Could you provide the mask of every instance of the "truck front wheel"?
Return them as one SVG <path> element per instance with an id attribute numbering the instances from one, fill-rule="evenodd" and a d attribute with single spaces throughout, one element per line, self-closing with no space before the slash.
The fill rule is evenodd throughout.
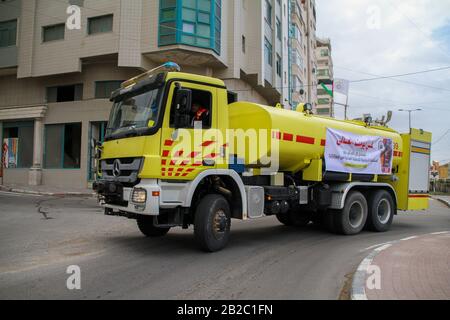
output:
<path id="1" fill-rule="evenodd" d="M 231 217 L 229 204 L 223 196 L 215 194 L 208 194 L 199 203 L 195 211 L 194 226 L 194 235 L 195 239 L 202 249 L 208 252 L 214 252 L 223 249 L 228 243 L 230 235 Z"/>
<path id="2" fill-rule="evenodd" d="M 170 229 L 171 228 L 159 228 L 154 226 L 153 221 L 153 217 L 151 216 L 147 216 L 139 215 L 137 218 L 137 224 L 140 231 L 147 237 L 160 237 L 166 235 Z"/>
<path id="3" fill-rule="evenodd" d="M 370 195 L 368 199 L 369 211 L 368 219 L 366 225 L 367 229 L 377 232 L 384 232 L 388 231 L 391 227 L 393 221 L 394 211 L 395 206 L 392 197 L 388 191 L 382 190 L 378 190 Z"/>
<path id="4" fill-rule="evenodd" d="M 348 194 L 345 203 L 344 208 L 334 213 L 334 225 L 336 232 L 341 234 L 348 235 L 354 235 L 360 233 L 364 227 L 366 223 L 368 215 L 368 206 L 367 201 L 363 194 L 357 191 L 353 191 Z"/>

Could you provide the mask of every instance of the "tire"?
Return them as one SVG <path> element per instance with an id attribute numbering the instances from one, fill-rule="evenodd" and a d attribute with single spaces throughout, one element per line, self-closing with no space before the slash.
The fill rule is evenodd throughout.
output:
<path id="1" fill-rule="evenodd" d="M 334 210 L 328 209 L 323 213 L 322 220 L 323 225 L 329 232 L 333 233 L 337 233 L 337 231 L 335 225 L 335 217 L 340 214 L 340 211 L 338 210 Z"/>
<path id="2" fill-rule="evenodd" d="M 335 212 L 334 217 L 334 227 L 336 232 L 340 234 L 347 235 L 356 235 L 362 231 L 366 223 L 368 215 L 368 206 L 367 201 L 363 194 L 357 191 L 351 191 L 347 196 L 344 207 L 342 210 Z"/>
<path id="3" fill-rule="evenodd" d="M 149 216 L 143 216 L 141 215 L 137 217 L 137 224 L 140 231 L 147 237 L 161 237 L 167 234 L 170 229 L 171 228 L 163 228 L 155 227 L 153 223 L 153 217 Z"/>
<path id="4" fill-rule="evenodd" d="M 230 208 L 228 202 L 223 196 L 215 194 L 209 194 L 202 199 L 196 208 L 194 222 L 194 236 L 201 249 L 207 252 L 215 252 L 224 248 L 228 243 L 230 235 L 231 219 Z"/>
<path id="5" fill-rule="evenodd" d="M 285 225 L 286 226 L 292 226 L 293 224 L 292 220 L 290 218 L 289 213 L 277 213 L 276 216 L 279 222 Z"/>
<path id="6" fill-rule="evenodd" d="M 294 208 L 288 212 L 289 216 L 289 219 L 294 226 L 299 227 L 306 227 L 311 221 L 312 217 L 312 213 L 308 211 L 300 211 L 302 210 L 298 208 Z"/>
<path id="7" fill-rule="evenodd" d="M 395 206 L 394 201 L 391 195 L 388 191 L 384 190 L 379 190 L 371 194 L 368 198 L 368 217 L 366 225 L 366 229 L 376 232 L 386 232 L 391 228 L 395 211 Z"/>

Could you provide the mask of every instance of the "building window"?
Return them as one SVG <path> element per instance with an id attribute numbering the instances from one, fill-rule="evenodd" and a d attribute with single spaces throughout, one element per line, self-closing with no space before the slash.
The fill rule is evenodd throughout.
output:
<path id="1" fill-rule="evenodd" d="M 276 32 L 278 40 L 282 41 L 282 36 L 281 23 L 279 19 L 277 17 L 276 22 Z"/>
<path id="2" fill-rule="evenodd" d="M 317 91 L 317 95 L 328 95 L 328 93 L 323 89 L 318 89 Z"/>
<path id="3" fill-rule="evenodd" d="M 317 72 L 317 76 L 322 77 L 324 77 L 329 76 L 329 70 L 327 69 L 318 69 Z"/>
<path id="4" fill-rule="evenodd" d="M 10 20 L 12 21 L 8 21 L 0 22 L 0 47 L 16 46 L 17 30 L 17 20 Z"/>
<path id="5" fill-rule="evenodd" d="M 0 151 L 2 161 L 1 165 L 5 168 L 29 168 L 32 166 L 33 156 L 34 126 L 34 122 L 3 122 L 3 141 L 1 141 L 2 148 Z"/>
<path id="6" fill-rule="evenodd" d="M 293 23 L 291 26 L 290 37 L 296 39 L 301 45 L 302 37 L 301 39 L 302 35 L 301 32 L 297 24 Z"/>
<path id="7" fill-rule="evenodd" d="M 281 77 L 282 75 L 282 59 L 277 53 L 276 67 L 276 71 L 278 76 Z"/>
<path id="8" fill-rule="evenodd" d="M 200 47 L 213 49 L 220 54 L 221 46 L 221 22 L 222 0 L 160 0 L 160 5 L 159 46 L 175 44 L 183 44 Z"/>
<path id="9" fill-rule="evenodd" d="M 319 108 L 317 109 L 316 110 L 317 114 L 320 115 L 329 115 L 330 113 L 330 108 Z"/>
<path id="10" fill-rule="evenodd" d="M 75 85 L 58 86 L 52 87 L 47 87 L 47 102 L 50 103 L 61 102 L 78 101 L 82 100 L 83 92 L 83 84 L 77 84 Z"/>
<path id="11" fill-rule="evenodd" d="M 115 81 L 96 81 L 95 84 L 95 98 L 98 99 L 108 99 L 111 97 L 111 93 L 117 89 L 120 88 L 122 82 L 124 81 L 119 81 L 113 80 Z"/>
<path id="12" fill-rule="evenodd" d="M 272 7 L 271 3 L 267 0 L 266 1 L 266 16 L 265 14 L 266 22 L 270 25 L 268 26 L 272 26 Z"/>
<path id="13" fill-rule="evenodd" d="M 294 75 L 293 77 L 292 75 L 293 92 L 297 92 L 299 93 L 303 88 L 303 84 L 301 80 L 298 76 Z"/>
<path id="14" fill-rule="evenodd" d="M 111 32 L 113 29 L 113 16 L 111 13 L 110 15 L 106 15 L 97 17 L 88 18 L 88 34 L 90 35 L 100 33 Z"/>
<path id="15" fill-rule="evenodd" d="M 321 49 L 320 52 L 320 56 L 323 57 L 328 57 L 329 55 L 329 50 L 327 49 Z"/>
<path id="16" fill-rule="evenodd" d="M 273 60 L 272 45 L 266 37 L 265 40 L 265 52 L 264 50 L 265 58 L 265 63 L 269 65 L 269 66 L 273 66 Z"/>
<path id="17" fill-rule="evenodd" d="M 293 63 L 299 67 L 301 71 L 302 69 L 303 71 L 304 63 L 303 58 L 298 50 L 299 49 L 295 49 L 292 53 L 293 57 L 292 56 Z"/>
<path id="18" fill-rule="evenodd" d="M 42 41 L 45 42 L 53 41 L 58 40 L 64 39 L 65 33 L 65 24 L 59 24 L 55 25 L 49 26 L 44 26 L 43 28 L 42 37 Z"/>
<path id="19" fill-rule="evenodd" d="M 329 104 L 330 103 L 330 99 L 328 98 L 322 98 L 318 99 L 318 104 L 321 105 Z"/>
<path id="20" fill-rule="evenodd" d="M 65 124 L 45 125 L 45 160 L 44 162 L 45 168 L 52 169 L 80 169 L 81 147 L 81 123 L 73 123 L 69 124 Z"/>

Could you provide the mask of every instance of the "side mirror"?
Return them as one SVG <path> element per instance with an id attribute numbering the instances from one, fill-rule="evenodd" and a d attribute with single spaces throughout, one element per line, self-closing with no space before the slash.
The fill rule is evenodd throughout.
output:
<path id="1" fill-rule="evenodd" d="M 174 109 L 175 115 L 174 120 L 175 128 L 181 128 L 189 126 L 189 113 L 191 109 L 192 101 L 192 91 L 188 89 L 178 88 L 175 95 L 174 101 L 175 101 Z"/>

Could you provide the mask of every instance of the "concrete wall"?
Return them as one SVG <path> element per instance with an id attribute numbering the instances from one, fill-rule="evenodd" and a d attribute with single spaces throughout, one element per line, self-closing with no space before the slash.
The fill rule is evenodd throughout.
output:
<path id="1" fill-rule="evenodd" d="M 21 32 L 20 31 L 20 22 L 21 4 L 21 0 L 13 0 L 6 3 L 0 3 L 0 22 L 12 20 L 17 19 L 17 33 Z M 18 45 L 0 48 L 0 68 L 14 67 L 18 65 Z"/>
<path id="2" fill-rule="evenodd" d="M 23 5 L 19 43 L 20 50 L 19 55 L 19 68 L 18 77 L 34 77 L 67 73 L 81 71 L 81 63 L 80 59 L 90 57 L 118 53 L 119 49 L 120 13 L 120 0 L 86 0 L 82 9 L 80 30 L 65 30 L 65 39 L 42 43 L 42 27 L 66 22 L 68 16 L 66 12 L 68 3 L 45 0 L 26 0 Z M 113 13 L 113 31 L 94 35 L 88 35 L 87 28 L 87 22 L 90 17 L 100 16 Z"/>
<path id="3" fill-rule="evenodd" d="M 16 106 L 46 103 L 46 88 L 52 86 L 66 85 L 83 83 L 83 99 L 93 99 L 95 95 L 95 81 L 110 80 L 125 80 L 137 75 L 140 71 L 134 68 L 117 68 L 116 63 L 109 62 L 101 63 L 97 63 L 83 66 L 83 73 L 75 73 L 37 78 L 16 79 L 15 75 L 0 77 L 0 107 L 11 106 Z"/>
<path id="4" fill-rule="evenodd" d="M 64 188 L 86 188 L 88 176 L 89 140 L 89 131 L 91 122 L 108 120 L 112 104 L 108 99 L 95 99 L 95 81 L 108 80 L 125 80 L 139 73 L 136 68 L 117 68 L 113 63 L 98 63 L 92 65 L 88 65 L 83 68 L 84 72 L 50 77 L 17 79 L 13 76 L 0 77 L 0 108 L 8 106 L 19 106 L 29 104 L 34 104 L 45 101 L 46 86 L 80 83 L 84 84 L 83 101 L 78 101 L 59 103 L 49 103 L 46 115 L 43 120 L 44 125 L 82 122 L 80 169 L 42 169 L 42 183 L 48 185 Z M 28 181 L 28 169 L 5 169 L 3 184 L 21 184 L 26 185 Z"/>
<path id="5" fill-rule="evenodd" d="M 12 185 L 16 184 L 20 185 L 24 185 L 28 184 L 28 174 L 29 170 L 28 169 L 24 169 L 20 168 L 22 169 L 3 169 L 3 184 L 8 185 Z"/>
<path id="6" fill-rule="evenodd" d="M 224 80 L 228 90 L 232 91 L 238 94 L 238 101 L 245 101 L 257 103 L 267 105 L 268 101 L 264 97 L 254 90 L 252 86 L 244 81 L 239 79 L 230 79 L 228 80 Z"/>

